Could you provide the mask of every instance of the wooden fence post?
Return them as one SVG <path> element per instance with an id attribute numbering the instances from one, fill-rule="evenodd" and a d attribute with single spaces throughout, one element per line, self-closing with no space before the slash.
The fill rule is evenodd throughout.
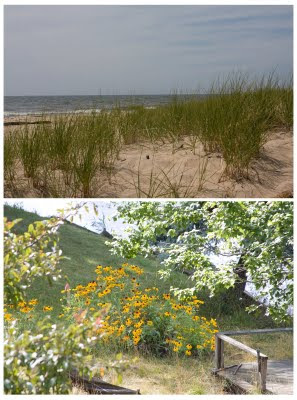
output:
<path id="1" fill-rule="evenodd" d="M 224 353 L 223 355 L 224 349 L 224 343 L 218 335 L 216 333 L 216 340 L 215 353 L 216 369 L 219 369 L 224 368 Z"/>
<path id="2" fill-rule="evenodd" d="M 257 352 L 257 385 L 260 389 L 262 393 L 266 391 L 266 387 L 267 369 L 267 364 L 268 356 L 264 357 L 260 355 L 260 350 L 256 350 Z"/>
<path id="3" fill-rule="evenodd" d="M 261 391 L 262 393 L 266 392 L 266 387 L 267 369 L 267 363 L 268 357 L 261 357 Z"/>

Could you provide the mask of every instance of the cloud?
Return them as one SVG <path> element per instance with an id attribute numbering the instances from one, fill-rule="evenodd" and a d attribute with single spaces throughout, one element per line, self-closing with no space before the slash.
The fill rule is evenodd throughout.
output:
<path id="1" fill-rule="evenodd" d="M 4 6 L 5 95 L 88 94 L 97 94 L 100 87 L 104 93 L 167 93 L 174 89 L 192 90 L 199 86 L 205 87 L 219 74 L 227 73 L 235 69 L 241 69 L 255 73 L 264 73 L 276 68 L 280 75 L 284 77 L 293 71 L 293 6 L 273 6 L 268 6 Z"/>

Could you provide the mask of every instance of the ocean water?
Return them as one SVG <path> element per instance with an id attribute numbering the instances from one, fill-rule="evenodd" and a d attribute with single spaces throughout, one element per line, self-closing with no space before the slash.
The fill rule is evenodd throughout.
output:
<path id="1" fill-rule="evenodd" d="M 4 96 L 4 116 L 25 115 L 38 115 L 46 113 L 65 113 L 76 112 L 80 113 L 84 112 L 86 113 L 94 111 L 100 112 L 100 110 L 105 109 L 109 110 L 118 105 L 119 105 L 123 108 L 135 105 L 142 105 L 145 107 L 155 107 L 159 105 L 167 104 L 172 101 L 174 95 L 94 95 L 90 96 Z M 179 95 L 179 97 L 186 98 L 193 98 L 195 95 Z"/>

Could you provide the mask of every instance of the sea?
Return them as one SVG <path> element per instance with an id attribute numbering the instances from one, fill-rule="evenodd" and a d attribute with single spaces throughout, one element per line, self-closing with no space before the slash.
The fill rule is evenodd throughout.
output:
<path id="1" fill-rule="evenodd" d="M 172 94 L 168 95 L 98 95 L 56 96 L 4 96 L 4 117 L 20 115 L 32 115 L 64 113 L 82 113 L 99 112 L 103 110 L 110 110 L 117 106 L 124 108 L 137 105 L 141 105 L 147 108 L 152 108 L 170 103 L 175 97 L 186 99 L 201 97 L 201 95 L 176 95 Z"/>

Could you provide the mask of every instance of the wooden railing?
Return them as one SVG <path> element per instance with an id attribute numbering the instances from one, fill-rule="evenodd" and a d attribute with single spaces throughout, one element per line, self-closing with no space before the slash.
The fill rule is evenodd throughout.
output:
<path id="1" fill-rule="evenodd" d="M 224 364 L 224 342 L 228 343 L 257 357 L 257 385 L 262 392 L 266 392 L 267 365 L 268 360 L 268 356 L 260 352 L 260 350 L 256 350 L 230 337 L 231 336 L 240 335 L 261 334 L 266 333 L 288 332 L 292 332 L 294 328 L 277 328 L 275 329 L 264 329 L 254 330 L 232 331 L 218 332 L 216 335 L 216 345 L 215 352 L 216 372 L 225 369 Z"/>

